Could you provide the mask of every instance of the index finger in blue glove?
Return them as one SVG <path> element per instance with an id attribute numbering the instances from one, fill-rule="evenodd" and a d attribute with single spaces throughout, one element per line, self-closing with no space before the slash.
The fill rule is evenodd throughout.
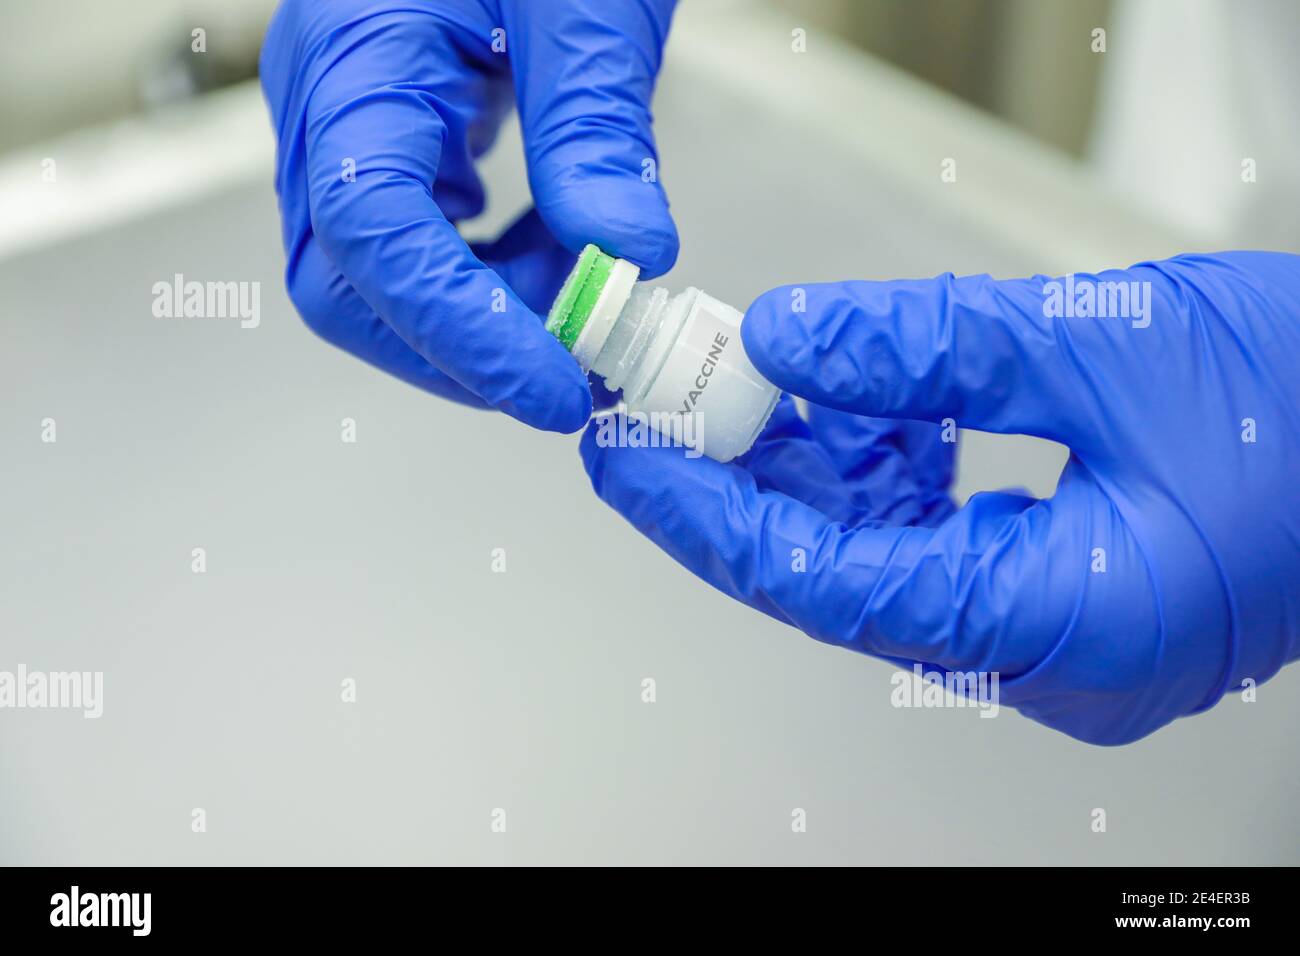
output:
<path id="1" fill-rule="evenodd" d="M 355 20 L 329 37 L 349 66 L 325 68 L 311 94 L 307 110 L 307 171 L 313 228 L 324 250 L 362 297 L 410 347 L 434 366 L 490 404 L 535 427 L 561 431 L 577 430 L 589 417 L 591 396 L 579 367 L 501 277 L 485 266 L 469 249 L 432 197 L 447 128 L 466 121 L 449 105 L 466 81 L 458 65 L 461 53 L 438 16 L 404 11 Z M 356 67 L 356 59 L 402 62 L 405 82 L 374 85 L 388 70 Z M 354 176 L 340 175 L 349 159 Z"/>
<path id="2" fill-rule="evenodd" d="M 987 276 L 944 276 L 929 280 L 861 281 L 806 285 L 802 299 L 789 286 L 765 292 L 748 308 L 742 328 L 745 348 L 758 370 L 781 388 L 817 404 L 865 415 L 939 422 L 948 417 L 961 426 L 1002 433 L 1020 433 L 1061 440 L 1083 414 L 1076 390 L 1085 376 L 1076 357 L 1078 331 L 1046 316 L 1043 278 L 996 281 Z"/>
<path id="3" fill-rule="evenodd" d="M 370 307 L 327 257 L 314 236 L 308 235 L 299 244 L 287 267 L 287 285 L 291 298 L 306 324 L 323 339 L 397 378 L 433 394 L 475 408 L 490 407 L 479 397 L 410 349 Z"/>

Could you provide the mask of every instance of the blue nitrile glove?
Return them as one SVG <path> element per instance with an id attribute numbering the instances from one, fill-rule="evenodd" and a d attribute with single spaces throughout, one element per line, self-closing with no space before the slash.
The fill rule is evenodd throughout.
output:
<path id="1" fill-rule="evenodd" d="M 731 465 L 684 457 L 679 449 L 599 448 L 593 428 L 583 437 L 582 456 L 598 493 L 675 559 L 719 589 L 817 638 L 901 663 L 1000 673 L 1001 700 L 1036 720 L 1093 744 L 1122 744 L 1214 703 L 1248 679 L 1262 683 L 1300 652 L 1300 258 L 1274 252 L 1186 256 L 1056 283 L 1043 277 L 999 282 L 985 276 L 807 286 L 805 313 L 792 313 L 790 289 L 769 291 L 750 307 L 741 332 L 752 362 L 773 382 L 820 405 L 852 412 L 1040 436 L 1068 445 L 1072 454 L 1051 500 L 1006 493 L 980 493 L 947 518 L 902 482 L 896 503 L 878 484 L 866 489 L 843 414 L 815 411 L 807 428 L 782 411 L 751 452 Z M 1117 282 L 1134 295 L 1124 318 L 1082 317 L 1062 303 L 1099 290 L 1109 313 L 1124 312 Z M 806 572 L 791 556 L 806 553 Z"/>
<path id="2" fill-rule="evenodd" d="M 261 56 L 261 75 L 278 139 L 277 173 L 290 295 L 308 325 L 326 339 L 402 379 L 466 404 L 493 406 L 535 427 L 574 432 L 588 420 L 592 402 L 586 379 L 573 359 L 546 331 L 535 310 L 545 311 L 583 245 L 591 242 L 642 267 L 647 277 L 667 271 L 677 255 L 678 240 L 658 178 L 649 104 L 673 7 L 672 0 L 613 3 L 603 0 L 284 0 L 271 23 Z M 470 250 L 453 224 L 482 210 L 485 196 L 473 164 L 491 143 L 512 96 L 520 115 L 535 208 L 494 244 Z"/>

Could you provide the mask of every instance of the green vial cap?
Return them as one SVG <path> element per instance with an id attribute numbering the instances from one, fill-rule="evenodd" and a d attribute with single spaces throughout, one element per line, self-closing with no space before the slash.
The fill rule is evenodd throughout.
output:
<path id="1" fill-rule="evenodd" d="M 551 307 L 545 327 L 568 350 L 572 350 L 588 320 L 611 274 L 615 260 L 591 243 L 584 248 Z"/>

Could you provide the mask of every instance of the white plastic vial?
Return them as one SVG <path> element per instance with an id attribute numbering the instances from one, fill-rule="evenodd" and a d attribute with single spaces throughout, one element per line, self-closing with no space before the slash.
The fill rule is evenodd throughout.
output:
<path id="1" fill-rule="evenodd" d="M 671 296 L 666 289 L 638 283 L 639 268 L 626 261 L 608 256 L 593 245 L 586 246 L 552 306 L 546 326 L 577 360 L 584 371 L 596 372 L 612 392 L 621 389 L 629 417 L 638 418 L 668 438 L 724 463 L 748 450 L 768 420 L 779 397 L 779 390 L 758 373 L 745 353 L 740 334 L 741 312 L 693 287 Z"/>

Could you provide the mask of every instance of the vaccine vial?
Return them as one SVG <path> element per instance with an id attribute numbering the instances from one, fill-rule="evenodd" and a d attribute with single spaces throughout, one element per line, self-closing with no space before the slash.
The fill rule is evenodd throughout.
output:
<path id="1" fill-rule="evenodd" d="M 748 450 L 768 420 L 779 397 L 779 390 L 759 374 L 746 355 L 740 335 L 742 313 L 692 286 L 673 296 L 666 289 L 637 282 L 639 269 L 630 262 L 607 255 L 590 244 L 583 251 L 550 310 L 546 328 L 570 351 L 584 371 L 599 374 L 611 391 L 622 390 L 627 416 L 640 420 L 666 438 L 724 463 Z"/>

